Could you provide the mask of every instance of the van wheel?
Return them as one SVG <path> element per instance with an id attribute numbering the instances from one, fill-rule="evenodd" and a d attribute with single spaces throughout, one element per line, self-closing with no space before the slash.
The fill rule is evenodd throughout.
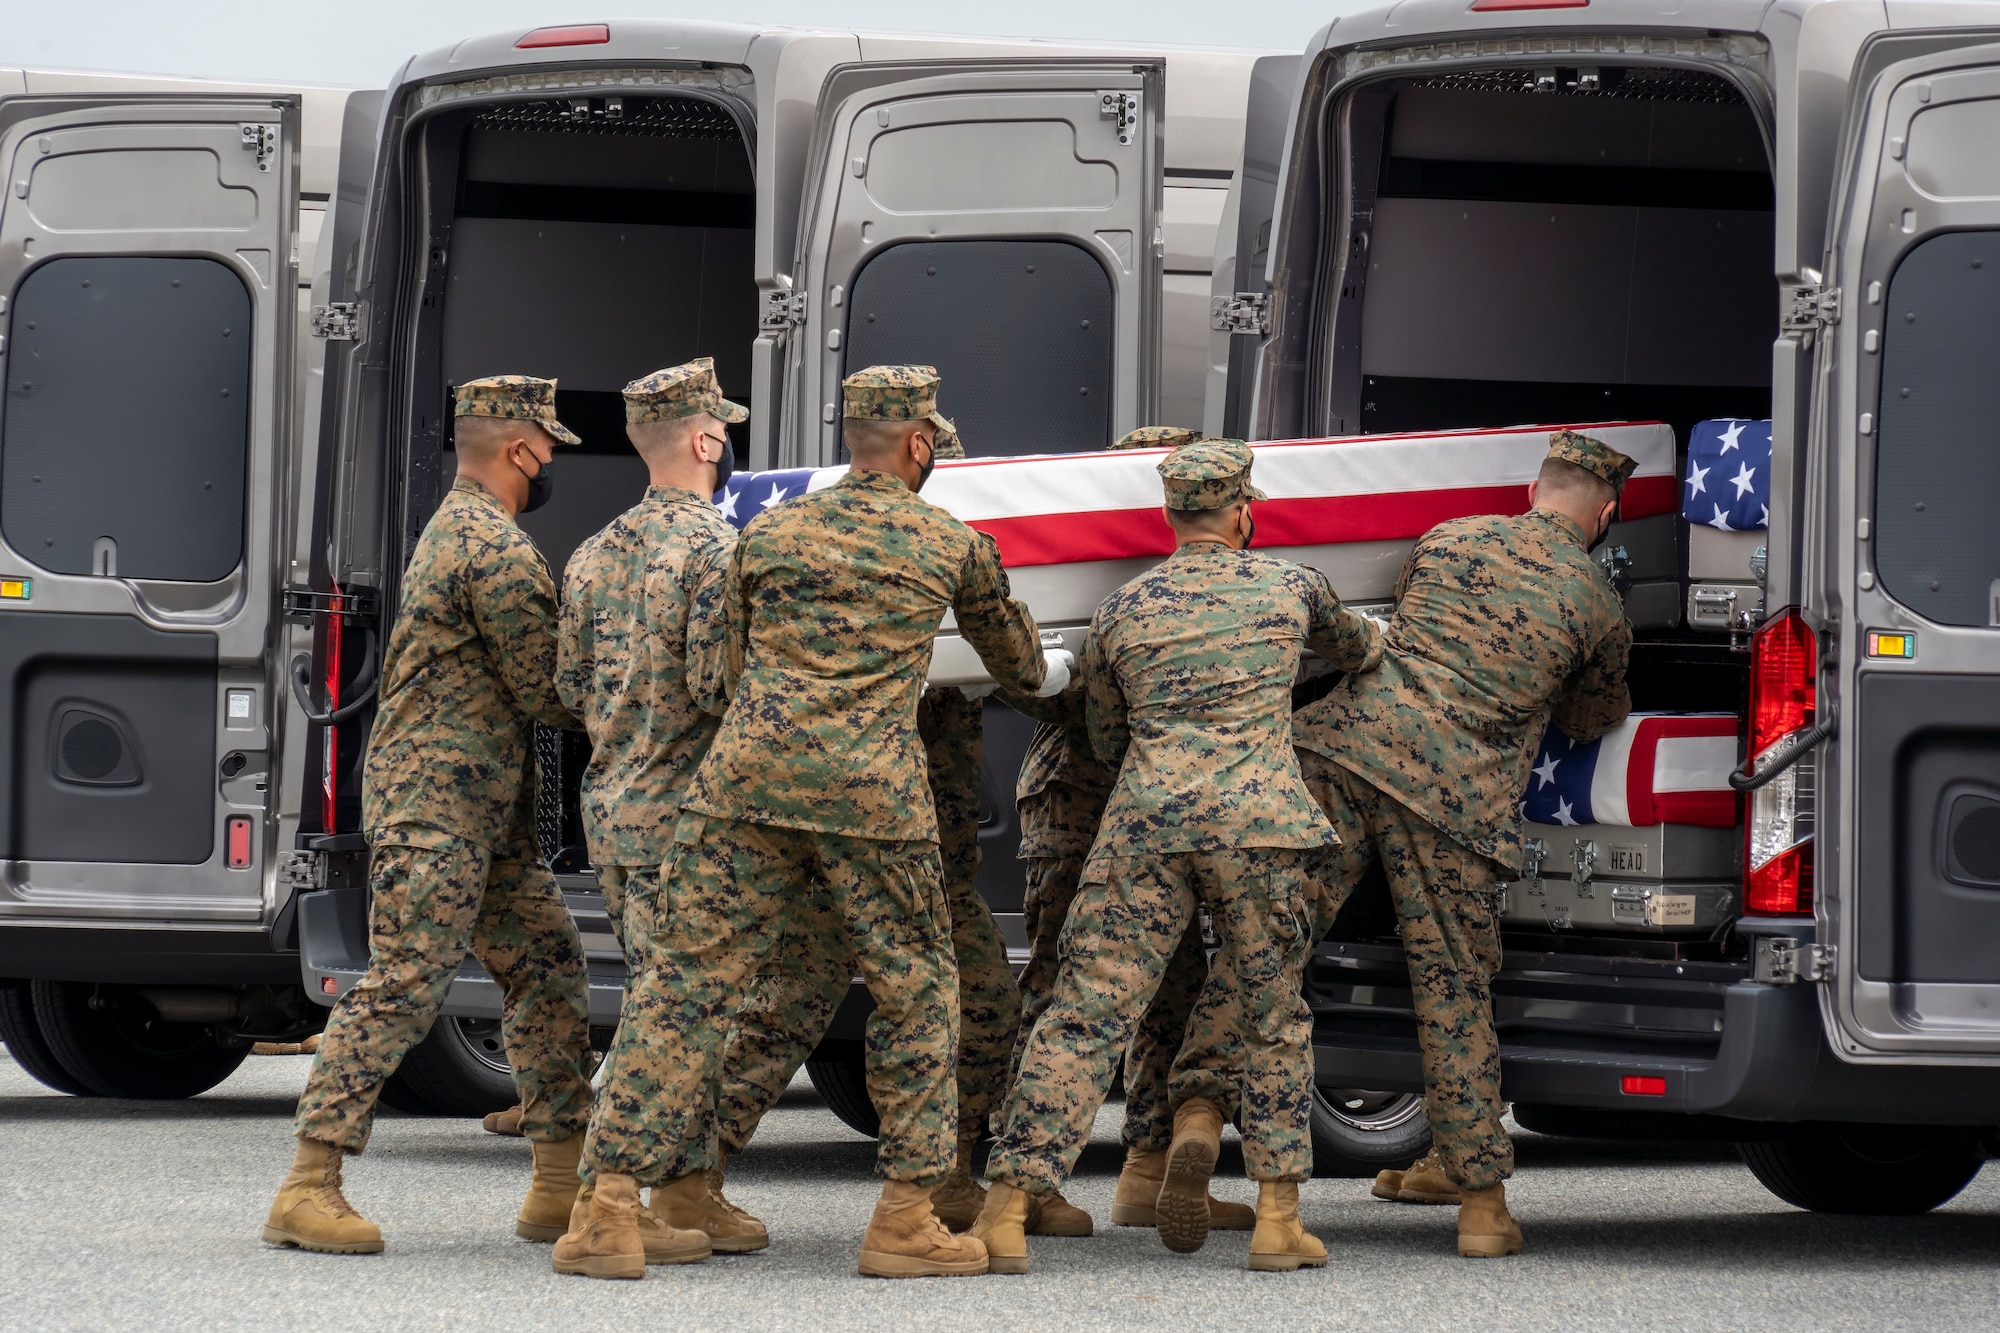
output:
<path id="1" fill-rule="evenodd" d="M 824 1040 L 806 1062 L 807 1075 L 832 1112 L 845 1126 L 869 1138 L 879 1137 L 880 1120 L 867 1090 L 864 1043 L 852 1040 Z"/>
<path id="2" fill-rule="evenodd" d="M 438 1018 L 426 1039 L 408 1052 L 398 1069 L 383 1087 L 381 1099 L 393 1108 L 410 1114 L 476 1118 L 514 1106 L 519 1099 L 498 1020 L 445 1017 Z"/>
<path id="3" fill-rule="evenodd" d="M 35 981 L 31 984 L 35 1017 L 46 1044 L 60 1066 L 90 1092 L 107 1097 L 137 1100 L 184 1099 L 205 1092 L 226 1080 L 248 1056 L 248 1045 L 224 1046 L 217 1041 L 208 1025 L 165 1021 L 144 1000 L 117 987 L 102 987 L 89 983 Z"/>
<path id="4" fill-rule="evenodd" d="M 62 1066 L 44 1038 L 34 1015 L 30 982 L 25 980 L 0 979 L 0 1043 L 4 1043 L 10 1056 L 29 1075 L 53 1090 L 75 1096 L 97 1095 Z"/>
<path id="5" fill-rule="evenodd" d="M 1757 1179 L 1777 1197 L 1804 1210 L 1841 1214 L 1902 1215 L 1929 1212 L 1959 1194 L 1980 1170 L 1984 1159 L 1950 1127 L 1864 1125 L 1819 1123 L 1782 1126 L 1769 1139 L 1739 1144 L 1739 1153 Z"/>
<path id="6" fill-rule="evenodd" d="M 1341 1177 L 1373 1176 L 1381 1170 L 1408 1166 L 1429 1151 L 1431 1136 L 1421 1094 L 1381 1092 L 1314 1086 L 1310 1118 L 1315 1175 Z"/>

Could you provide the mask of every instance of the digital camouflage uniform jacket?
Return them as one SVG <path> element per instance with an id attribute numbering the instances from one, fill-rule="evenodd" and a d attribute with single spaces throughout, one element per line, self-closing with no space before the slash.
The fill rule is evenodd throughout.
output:
<path id="1" fill-rule="evenodd" d="M 716 733 L 723 708 L 721 594 L 736 533 L 705 497 L 682 488 L 653 486 L 642 501 L 580 545 L 567 566 L 560 632 L 557 685 L 563 701 L 584 721 L 593 752 L 583 777 L 581 807 L 587 846 L 593 865 L 658 866 L 666 859 L 685 786 Z"/>
<path id="2" fill-rule="evenodd" d="M 1291 742 L 1291 694 L 1302 648 L 1310 648 L 1341 670 L 1366 671 L 1381 657 L 1381 635 L 1375 623 L 1343 606 L 1323 574 L 1261 552 L 1234 551 L 1214 542 L 1190 543 L 1113 594 L 1099 609 L 1083 654 L 1088 731 L 1093 750 L 1107 765 L 1123 762 L 1102 819 L 1092 858 L 1256 847 L 1303 848 L 1333 843 L 1337 837 L 1302 782 Z"/>
<path id="3" fill-rule="evenodd" d="M 1085 723 L 1085 687 L 1081 675 L 1059 695 L 1045 700 L 1006 692 L 1001 700 L 1038 723 L 1017 777 L 1016 800 L 1020 824 L 1019 859 L 1088 856 L 1116 771 L 1099 760 L 1091 748 Z"/>
<path id="4" fill-rule="evenodd" d="M 573 729 L 577 724 L 554 690 L 556 609 L 553 584 L 542 554 L 486 489 L 461 477 L 426 526 L 403 578 L 400 609 L 385 651 L 378 708 L 363 770 L 363 826 L 373 834 L 395 827 L 398 843 L 444 845 L 416 840 L 417 829 L 457 837 L 489 850 L 533 823 L 520 808 L 532 801 L 533 722 Z"/>
<path id="5" fill-rule="evenodd" d="M 1383 664 L 1367 677 L 1350 677 L 1295 720 L 1295 744 L 1324 755 L 1400 801 L 1465 847 L 1520 873 L 1519 807 L 1534 753 L 1551 717 L 1577 741 L 1597 739 L 1622 722 L 1631 710 L 1626 671 L 1632 635 L 1620 602 L 1585 547 L 1583 531 L 1568 518 L 1539 509 L 1520 516 L 1475 517 L 1443 523 L 1419 539 L 1399 579 Z"/>
<path id="6" fill-rule="evenodd" d="M 937 630 L 947 610 L 997 682 L 1024 691 L 1036 690 L 1045 674 L 1036 625 L 1024 604 L 1014 600 L 995 545 L 885 472 L 853 469 L 829 487 L 774 506 L 747 525 L 733 555 L 725 591 L 727 672 L 736 685 L 718 736 L 696 776 L 686 809 L 705 815 L 818 832 L 881 839 L 937 840 L 937 827 L 915 715 Z"/>

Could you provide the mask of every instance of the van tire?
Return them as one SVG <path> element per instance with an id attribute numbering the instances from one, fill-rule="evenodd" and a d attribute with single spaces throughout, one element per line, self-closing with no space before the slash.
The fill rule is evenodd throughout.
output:
<path id="1" fill-rule="evenodd" d="M 381 1091 L 382 1102 L 406 1114 L 477 1118 L 514 1106 L 520 1098 L 501 1043 L 499 1021 L 439 1016 L 425 1040 L 411 1049 Z"/>
<path id="2" fill-rule="evenodd" d="M 1405 1168 L 1428 1152 L 1432 1136 L 1420 1093 L 1393 1094 L 1314 1086 L 1310 1113 L 1314 1174 L 1321 1177 L 1372 1177 L 1381 1170 Z"/>
<path id="3" fill-rule="evenodd" d="M 828 1040 L 822 1042 L 805 1064 L 809 1078 L 834 1115 L 847 1127 L 866 1137 L 879 1138 L 880 1120 L 867 1090 L 864 1043 L 854 1040 Z"/>
<path id="4" fill-rule="evenodd" d="M 75 1096 L 96 1096 L 94 1092 L 63 1067 L 46 1041 L 34 1016 L 31 985 L 27 980 L 0 979 L 0 1043 L 4 1043 L 8 1053 L 23 1071 L 44 1085 L 58 1092 Z"/>
<path id="5" fill-rule="evenodd" d="M 1981 1170 L 1983 1159 L 1955 1128 L 1944 1127 L 1808 1123 L 1781 1127 L 1765 1140 L 1739 1144 L 1741 1157 L 1760 1183 L 1785 1202 L 1815 1212 L 1863 1215 L 1908 1215 L 1931 1211 L 1959 1194 Z"/>
<path id="6" fill-rule="evenodd" d="M 118 987 L 101 987 L 85 982 L 37 981 L 31 983 L 35 1018 L 48 1047 L 61 1067 L 93 1094 L 128 1100 L 181 1100 L 206 1092 L 228 1079 L 249 1054 L 249 1045 L 222 1045 L 206 1024 L 170 1022 L 159 1018 L 148 1003 Z M 109 1004 L 90 1005 L 94 994 Z"/>

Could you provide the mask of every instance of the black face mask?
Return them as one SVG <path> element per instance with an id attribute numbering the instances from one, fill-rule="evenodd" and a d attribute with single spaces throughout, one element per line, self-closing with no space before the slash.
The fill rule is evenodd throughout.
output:
<path id="1" fill-rule="evenodd" d="M 1244 549 L 1250 549 L 1254 544 L 1256 524 L 1255 518 L 1253 514 L 1249 518 L 1249 527 L 1244 539 Z"/>
<path id="2" fill-rule="evenodd" d="M 926 460 L 920 467 L 919 477 L 915 489 L 918 493 L 922 490 L 932 474 L 936 465 L 935 441 L 934 436 L 928 447 Z"/>
<path id="3" fill-rule="evenodd" d="M 1594 554 L 1608 541 L 1610 527 L 1618 521 L 1619 511 L 1614 507 L 1611 517 L 1602 527 L 1594 540 L 1590 542 L 1587 548 L 1588 552 Z"/>
<path id="4" fill-rule="evenodd" d="M 720 494 L 726 483 L 733 474 L 735 468 L 734 449 L 726 437 L 704 436 L 704 440 L 719 440 L 721 447 L 719 458 L 715 461 L 716 473 L 714 492 Z"/>
<path id="5" fill-rule="evenodd" d="M 523 513 L 533 512 L 547 504 L 552 497 L 554 489 L 552 474 L 552 462 L 541 462 L 539 470 L 535 475 L 528 477 L 529 488 L 527 497 L 518 512 Z"/>

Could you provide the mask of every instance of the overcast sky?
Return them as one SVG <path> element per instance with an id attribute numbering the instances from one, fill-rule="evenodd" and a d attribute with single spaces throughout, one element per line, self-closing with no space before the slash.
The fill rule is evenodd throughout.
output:
<path id="1" fill-rule="evenodd" d="M 620 0 L 594 10 L 590 0 L 243 0 L 5 0 L 0 5 L 0 64 L 381 86 L 406 56 L 490 31 L 627 16 L 681 17 L 783 24 L 1296 49 L 1333 14 L 1376 0 L 984 0 L 711 0 L 699 5 Z"/>

